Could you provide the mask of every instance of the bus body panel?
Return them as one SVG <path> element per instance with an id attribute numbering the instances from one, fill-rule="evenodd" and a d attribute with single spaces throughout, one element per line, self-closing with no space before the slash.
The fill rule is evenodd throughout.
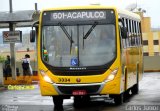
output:
<path id="1" fill-rule="evenodd" d="M 52 84 L 45 82 L 41 76 L 42 75 L 39 75 L 40 83 L 39 84 L 41 92 L 42 97 L 43 96 L 47 96 L 58 95 L 57 91 L 55 89 Z"/>
<path id="2" fill-rule="evenodd" d="M 47 71 L 47 76 L 48 74 L 50 78 L 57 84 L 63 84 L 61 85 L 69 84 L 87 84 L 87 83 L 89 84 L 100 83 L 104 82 L 107 77 L 111 72 L 111 70 L 107 70 L 105 74 L 101 75 L 85 76 L 57 76 L 53 75 L 50 71 Z M 103 87 L 99 92 L 101 92 L 98 94 L 102 95 L 100 94 L 120 94 L 121 90 L 120 92 L 120 87 L 121 73 L 122 75 L 121 70 L 119 66 L 119 70 L 117 74 L 117 75 L 114 80 L 110 81 L 105 83 Z M 41 94 L 44 96 L 46 96 L 59 95 L 56 89 L 55 87 L 54 89 L 54 85 L 46 82 L 44 80 L 39 71 L 40 86 L 41 90 Z M 118 67 L 117 66 L 117 65 L 116 66 L 115 68 L 114 64 L 119 64 L 118 58 L 113 64 L 110 69 L 114 69 Z M 58 81 L 62 78 L 65 80 L 66 77 L 66 80 L 69 79 L 71 80 L 68 82 L 62 82 Z M 46 69 L 43 67 L 46 67 L 42 65 L 38 67 L 40 68 L 38 69 Z M 78 78 L 81 79 L 81 82 L 79 83 L 75 80 Z"/>
<path id="3" fill-rule="evenodd" d="M 140 57 L 136 55 L 140 52 L 139 51 L 137 48 L 132 47 L 127 50 L 128 52 L 126 53 L 130 54 L 128 56 L 128 62 L 127 69 L 128 73 L 127 71 L 128 75 L 128 84 L 127 82 L 128 86 L 127 84 L 128 88 L 129 88 L 133 86 L 135 83 L 136 85 L 137 80 L 136 82 L 137 70 L 137 62 L 139 61 L 138 57 Z"/>
<path id="4" fill-rule="evenodd" d="M 121 82 L 120 84 L 121 77 L 117 77 L 119 78 L 116 78 L 112 81 L 109 82 L 105 84 L 100 94 L 104 95 L 109 94 L 120 94 L 121 93 L 120 88 Z"/>
<path id="5" fill-rule="evenodd" d="M 122 67 L 123 69 L 121 70 L 125 70 L 124 68 L 126 68 L 126 74 L 127 78 L 126 77 L 127 81 L 126 79 L 127 82 L 125 83 L 127 87 L 126 86 L 126 90 L 130 88 L 136 84 L 137 82 L 137 73 L 138 75 L 138 80 L 139 78 L 138 82 L 139 81 L 142 79 L 143 71 L 143 59 L 142 48 L 142 44 L 138 45 L 139 46 L 134 45 L 136 46 L 130 46 L 126 48 L 126 45 L 125 48 L 122 48 L 121 58 L 122 60 Z M 127 11 L 118 10 L 119 16 L 120 18 L 133 20 L 139 22 L 140 22 L 140 16 L 136 15 L 138 14 L 131 13 Z M 136 35 L 137 38 L 139 36 L 141 40 L 141 44 L 142 43 L 142 36 L 140 35 Z M 132 39 L 132 36 L 136 36 L 131 34 L 132 35 L 128 35 L 129 38 L 127 39 Z M 125 71 L 123 71 L 124 74 Z M 122 45 L 121 47 L 123 47 Z M 125 82 L 125 79 L 124 80 Z"/>

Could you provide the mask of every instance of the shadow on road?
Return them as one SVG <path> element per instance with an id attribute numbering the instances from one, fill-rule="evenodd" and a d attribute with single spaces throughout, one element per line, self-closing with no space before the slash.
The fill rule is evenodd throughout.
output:
<path id="1" fill-rule="evenodd" d="M 53 111 L 125 111 L 125 105 L 130 102 L 130 99 L 131 101 L 133 97 L 137 95 L 131 95 L 127 98 L 126 99 L 122 105 L 116 105 L 114 104 L 114 100 L 109 98 L 92 98 L 91 101 L 87 102 L 84 102 L 78 106 L 75 107 L 74 104 L 71 104 L 65 105 L 61 107 L 54 107 Z"/>

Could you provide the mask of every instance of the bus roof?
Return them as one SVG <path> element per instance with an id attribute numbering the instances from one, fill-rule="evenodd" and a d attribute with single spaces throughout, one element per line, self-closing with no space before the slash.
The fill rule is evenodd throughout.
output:
<path id="1" fill-rule="evenodd" d="M 131 12 L 127 10 L 118 9 L 118 12 L 120 17 L 124 17 L 132 19 L 136 19 L 136 20 L 140 21 L 141 19 L 139 15 L 133 12 Z"/>

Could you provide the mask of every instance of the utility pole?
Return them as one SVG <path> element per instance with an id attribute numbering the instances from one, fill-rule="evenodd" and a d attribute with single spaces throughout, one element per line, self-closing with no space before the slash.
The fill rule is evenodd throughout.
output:
<path id="1" fill-rule="evenodd" d="M 16 80 L 16 62 L 15 57 L 16 59 L 15 52 L 15 43 L 13 42 L 14 43 L 10 43 L 10 48 L 11 62 L 12 75 L 12 79 L 15 80 Z M 11 22 L 9 24 L 9 31 L 15 31 L 15 24 Z M 10 13 L 13 13 L 12 0 L 9 0 Z"/>
<path id="2" fill-rule="evenodd" d="M 36 2 L 35 5 L 35 10 L 38 11 L 38 7 Z"/>

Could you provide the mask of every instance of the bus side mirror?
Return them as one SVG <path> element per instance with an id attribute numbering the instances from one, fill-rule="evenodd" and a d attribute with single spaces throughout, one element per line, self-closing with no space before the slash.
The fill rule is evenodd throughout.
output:
<path id="1" fill-rule="evenodd" d="M 38 36 L 38 29 L 39 21 L 35 21 L 37 22 L 34 22 L 32 26 L 32 30 L 30 32 L 30 42 L 35 42 L 36 36 L 37 34 Z M 35 27 L 35 30 L 33 30 L 33 27 Z"/>
<path id="2" fill-rule="evenodd" d="M 125 27 L 121 28 L 121 34 L 123 39 L 126 39 L 127 37 L 127 29 L 128 28 Z"/>
<path id="3" fill-rule="evenodd" d="M 35 30 L 31 30 L 30 33 L 30 42 L 35 42 L 36 35 L 36 31 Z"/>

